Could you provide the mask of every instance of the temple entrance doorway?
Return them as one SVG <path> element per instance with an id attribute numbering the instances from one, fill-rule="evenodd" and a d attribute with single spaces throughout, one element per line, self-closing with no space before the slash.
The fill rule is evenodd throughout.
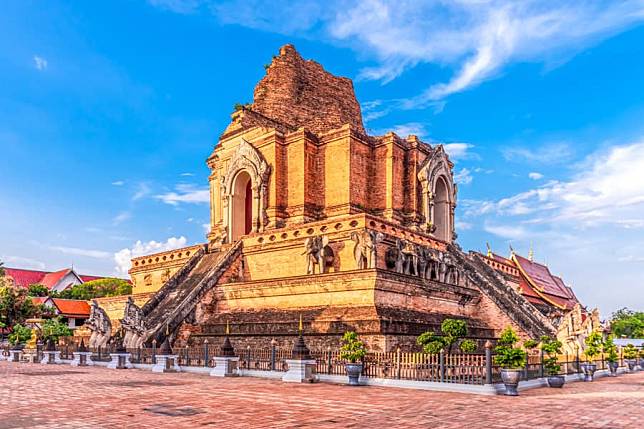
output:
<path id="1" fill-rule="evenodd" d="M 233 188 L 231 218 L 231 237 L 233 242 L 238 240 L 242 236 L 248 234 L 252 231 L 252 226 L 253 200 L 251 178 L 249 174 L 245 171 L 240 171 L 235 178 Z"/>

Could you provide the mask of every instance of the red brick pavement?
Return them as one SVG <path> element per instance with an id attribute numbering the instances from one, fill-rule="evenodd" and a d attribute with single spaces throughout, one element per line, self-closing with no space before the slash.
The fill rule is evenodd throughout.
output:
<path id="1" fill-rule="evenodd" d="M 238 428 L 436 428 L 641 428 L 644 415 L 644 372 L 599 379 L 592 383 L 570 383 L 560 390 L 544 388 L 523 392 L 520 397 L 484 396 L 376 387 L 352 387 L 328 384 L 296 385 L 255 378 L 231 378 L 223 379 L 191 374 L 156 374 L 141 370 L 109 370 L 105 368 L 73 368 L 67 365 L 51 366 L 0 362 L 0 429 L 19 428 L 187 428 L 191 427 Z"/>

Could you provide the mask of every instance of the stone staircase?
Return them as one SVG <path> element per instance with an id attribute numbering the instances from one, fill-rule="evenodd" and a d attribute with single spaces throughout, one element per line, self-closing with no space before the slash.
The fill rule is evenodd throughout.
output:
<path id="1" fill-rule="evenodd" d="M 495 270 L 490 267 L 476 254 L 466 255 L 454 246 L 450 245 L 449 250 L 451 254 L 465 270 L 466 274 L 472 282 L 478 285 L 482 293 L 488 297 L 519 326 L 528 333 L 532 338 L 537 339 L 543 335 L 554 336 L 556 331 L 554 327 L 549 320 L 522 296 L 514 291 Z"/>
<path id="2" fill-rule="evenodd" d="M 208 252 L 204 246 L 173 276 L 163 286 L 142 308 L 146 332 L 143 341 L 148 344 L 155 340 L 160 345 L 165 339 L 167 332 L 171 335 L 192 312 L 203 295 L 217 285 L 221 277 L 234 261 L 241 255 L 242 241 L 239 241 L 226 251 Z"/>

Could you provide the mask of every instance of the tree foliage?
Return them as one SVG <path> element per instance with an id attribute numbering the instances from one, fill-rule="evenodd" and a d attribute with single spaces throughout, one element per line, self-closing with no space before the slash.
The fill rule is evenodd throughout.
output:
<path id="1" fill-rule="evenodd" d="M 44 342 L 45 342 L 51 339 L 56 343 L 58 342 L 59 338 L 73 335 L 72 330 L 65 324 L 60 322 L 60 318 L 56 317 L 45 321 L 42 326 L 42 338 Z"/>
<path id="2" fill-rule="evenodd" d="M 515 347 L 515 345 L 519 340 L 517 334 L 513 331 L 511 327 L 507 327 L 502 333 L 494 350 L 495 351 L 494 362 L 503 368 L 512 368 L 514 369 L 523 367 L 526 362 L 527 353 L 521 347 Z"/>
<path id="3" fill-rule="evenodd" d="M 627 344 L 627 345 L 623 350 L 623 354 L 625 359 L 634 359 L 638 357 L 638 352 L 636 348 L 633 344 Z"/>
<path id="4" fill-rule="evenodd" d="M 352 363 L 362 360 L 367 353 L 366 348 L 363 342 L 359 340 L 357 333 L 352 331 L 348 331 L 344 333 L 342 340 L 342 345 L 340 349 L 340 357 Z"/>
<path id="5" fill-rule="evenodd" d="M 613 336 L 609 335 L 603 343 L 602 348 L 603 353 L 607 354 L 606 359 L 609 363 L 614 363 L 618 361 L 617 347 L 614 343 Z"/>
<path id="6" fill-rule="evenodd" d="M 544 366 L 548 374 L 552 376 L 557 375 L 562 367 L 558 363 L 558 356 L 561 352 L 562 346 L 561 342 L 548 336 L 541 336 L 541 348 L 546 356 L 543 361 Z"/>
<path id="7" fill-rule="evenodd" d="M 0 322 L 8 327 L 12 327 L 17 324 L 23 323 L 26 319 L 39 316 L 43 313 L 44 309 L 40 306 L 35 305 L 30 297 L 27 296 L 27 291 L 22 288 L 17 288 L 10 286 L 0 286 Z"/>
<path id="8" fill-rule="evenodd" d="M 20 324 L 13 325 L 13 330 L 9 337 L 9 343 L 13 345 L 22 344 L 26 342 L 31 338 L 32 334 L 32 330 L 29 328 Z"/>
<path id="9" fill-rule="evenodd" d="M 48 288 L 45 286 L 41 284 L 33 284 L 28 287 L 27 291 L 27 295 L 33 297 L 44 297 L 49 296 L 50 292 Z"/>
<path id="10" fill-rule="evenodd" d="M 123 279 L 113 278 L 105 278 L 90 281 L 77 285 L 75 285 L 70 288 L 60 292 L 52 293 L 52 297 L 60 298 L 82 300 L 90 300 L 96 298 L 124 295 L 128 295 L 132 293 L 132 285 Z"/>
<path id="11" fill-rule="evenodd" d="M 585 341 L 585 345 L 584 354 L 589 362 L 601 352 L 603 345 L 603 341 L 601 333 L 594 331 L 586 337 Z"/>
<path id="12" fill-rule="evenodd" d="M 612 314 L 610 324 L 612 333 L 617 337 L 636 338 L 644 338 L 644 312 L 630 310 L 627 308 L 623 308 Z"/>
<path id="13" fill-rule="evenodd" d="M 441 329 L 442 335 L 437 335 L 430 331 L 424 333 L 418 336 L 417 340 L 417 344 L 423 347 L 423 351 L 427 353 L 434 354 L 440 353 L 441 350 L 447 349 L 447 353 L 450 354 L 455 343 L 456 343 L 467 335 L 467 325 L 465 321 L 456 319 L 445 319 L 441 325 Z M 461 351 L 471 350 L 472 346 L 469 342 L 474 343 L 474 347 L 472 351 L 476 349 L 476 345 L 472 340 L 467 340 L 468 342 L 461 346 Z M 464 339 L 461 344 L 466 341 Z"/>

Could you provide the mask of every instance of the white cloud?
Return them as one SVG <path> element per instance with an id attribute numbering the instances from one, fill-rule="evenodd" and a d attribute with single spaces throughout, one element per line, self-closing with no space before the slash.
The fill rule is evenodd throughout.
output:
<path id="1" fill-rule="evenodd" d="M 210 203 L 210 194 L 208 188 L 198 188 L 194 185 L 186 184 L 180 184 L 175 187 L 175 191 L 165 193 L 165 194 L 156 195 L 155 197 L 167 204 L 173 205 L 175 206 L 181 203 L 203 204 Z"/>
<path id="2" fill-rule="evenodd" d="M 547 64 L 559 64 L 579 51 L 627 29 L 644 19 L 644 2 L 640 0 L 593 0 L 584 2 L 569 0 L 460 0 L 456 1 L 376 0 L 350 1 L 328 0 L 292 2 L 276 0 L 270 2 L 255 0 L 218 1 L 211 9 L 224 24 L 236 24 L 265 31 L 316 38 L 351 46 L 363 56 L 376 60 L 376 64 L 362 70 L 358 78 L 381 80 L 385 84 L 411 68 L 423 62 L 453 69 L 453 75 L 445 82 L 430 85 L 423 93 L 413 98 L 410 103 L 418 106 L 468 89 L 500 74 L 507 65 L 516 62 L 539 62 Z M 176 3 L 166 0 L 161 3 Z"/>
<path id="3" fill-rule="evenodd" d="M 33 56 L 34 66 L 37 70 L 42 71 L 46 70 L 48 67 L 48 61 L 44 58 L 40 56 L 36 55 Z"/>
<path id="4" fill-rule="evenodd" d="M 444 143 L 443 147 L 449 156 L 450 160 L 455 161 L 463 159 L 476 158 L 477 156 L 469 151 L 475 146 L 471 144 L 459 142 L 454 142 L 452 143 Z"/>
<path id="5" fill-rule="evenodd" d="M 472 182 L 473 178 L 471 175 L 470 170 L 466 168 L 462 168 L 462 169 L 455 173 L 454 176 L 454 180 L 457 184 L 462 185 L 466 185 Z"/>
<path id="6" fill-rule="evenodd" d="M 533 180 L 539 180 L 543 178 L 544 177 L 543 174 L 536 172 L 530 172 L 528 175 L 529 178 Z"/>
<path id="7" fill-rule="evenodd" d="M 39 270 L 45 270 L 46 266 L 44 262 L 34 259 L 17 256 L 7 256 L 3 255 L 0 259 L 0 261 L 4 263 L 5 267 L 11 266 L 17 268 Z"/>
<path id="8" fill-rule="evenodd" d="M 127 211 L 122 211 L 115 216 L 112 221 L 114 225 L 118 225 L 131 218 L 131 213 Z"/>
<path id="9" fill-rule="evenodd" d="M 124 248 L 113 254 L 113 257 L 116 264 L 115 270 L 118 275 L 127 276 L 127 273 L 131 266 L 131 259 L 137 257 L 154 253 L 172 250 L 185 247 L 187 243 L 187 239 L 183 236 L 179 237 L 170 237 L 164 242 L 150 241 L 145 243 L 139 240 L 130 248 Z"/>
<path id="10" fill-rule="evenodd" d="M 486 223 L 484 226 L 485 231 L 498 236 L 504 238 L 512 240 L 522 239 L 526 237 L 528 233 L 525 228 L 520 226 L 506 225 L 490 224 Z"/>
<path id="11" fill-rule="evenodd" d="M 126 183 L 122 180 L 116 180 L 118 181 L 113 181 L 111 184 L 114 186 L 122 186 Z"/>
<path id="12" fill-rule="evenodd" d="M 193 173 L 187 172 L 183 172 L 185 173 L 181 173 L 180 176 L 185 177 L 193 177 L 194 175 Z"/>
<path id="13" fill-rule="evenodd" d="M 112 255 L 108 252 L 99 250 L 86 249 L 73 247 L 55 246 L 47 246 L 48 249 L 57 252 L 70 255 L 81 256 L 99 259 L 109 258 Z"/>
<path id="14" fill-rule="evenodd" d="M 562 163 L 569 161 L 573 157 L 574 152 L 570 144 L 562 142 L 558 143 L 547 144 L 537 147 L 528 148 L 524 147 L 513 147 L 503 148 L 501 151 L 504 158 L 510 161 L 526 161 L 530 163 L 539 163 L 543 164 Z"/>
<path id="15" fill-rule="evenodd" d="M 137 185 L 137 188 L 131 199 L 132 201 L 136 201 L 141 199 L 145 197 L 150 194 L 151 190 L 148 184 L 143 182 L 142 182 Z"/>
<path id="16" fill-rule="evenodd" d="M 468 222 L 458 221 L 456 221 L 455 224 L 455 229 L 458 231 L 469 230 L 473 228 L 473 224 Z"/>
<path id="17" fill-rule="evenodd" d="M 149 4 L 156 7 L 173 12 L 183 14 L 190 14 L 196 12 L 202 2 L 203 1 L 197 0 L 148 0 Z"/>

